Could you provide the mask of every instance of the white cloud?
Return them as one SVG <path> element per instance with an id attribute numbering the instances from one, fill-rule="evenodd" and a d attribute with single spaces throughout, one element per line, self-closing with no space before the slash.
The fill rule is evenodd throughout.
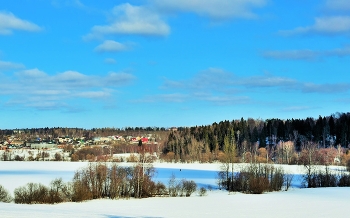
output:
<path id="1" fill-rule="evenodd" d="M 109 72 L 107 76 L 105 77 L 104 81 L 104 85 L 114 87 L 112 86 L 117 86 L 126 85 L 130 83 L 132 81 L 136 80 L 136 77 L 133 75 L 129 73 L 119 72 Z"/>
<path id="2" fill-rule="evenodd" d="M 168 102 L 179 103 L 184 102 L 189 99 L 189 96 L 187 94 L 175 93 L 171 93 L 169 94 L 161 94 L 150 96 L 145 96 L 143 99 L 133 100 L 130 102 L 139 103 L 146 103 L 163 102 Z"/>
<path id="3" fill-rule="evenodd" d="M 243 18 L 252 18 L 256 17 L 256 14 L 252 12 L 252 8 L 261 7 L 265 5 L 267 1 L 265 0 L 204 0 L 206 1 L 200 0 L 151 0 L 150 2 L 154 4 L 158 9 L 165 11 L 175 12 L 180 11 L 189 12 L 193 12 L 202 16 L 206 16 L 215 19 Z"/>
<path id="4" fill-rule="evenodd" d="M 50 109 L 52 105 L 52 109 L 67 109 L 64 105 L 69 105 L 69 101 L 79 99 L 77 98 L 92 99 L 108 99 L 112 98 L 116 88 L 129 84 L 136 79 L 132 74 L 121 72 L 112 72 L 104 76 L 93 76 L 87 75 L 74 71 L 67 71 L 53 75 L 50 75 L 38 69 L 30 69 L 17 72 L 10 79 L 0 74 L 0 81 L 6 81 L 5 85 L 0 86 L 0 95 L 6 95 L 9 99 L 6 105 L 17 105 L 27 107 L 33 107 L 39 109 Z"/>
<path id="5" fill-rule="evenodd" d="M 128 46 L 125 45 L 121 43 L 111 40 L 105 40 L 102 44 L 98 45 L 95 49 L 96 52 L 115 52 L 124 51 L 128 49 Z"/>
<path id="6" fill-rule="evenodd" d="M 196 88 L 202 87 L 200 88 L 214 87 L 218 88 L 222 86 L 223 85 L 227 85 L 232 84 L 233 74 L 230 73 L 221 69 L 215 68 L 210 68 L 208 69 L 200 72 L 195 78 L 192 82 L 192 85 Z"/>
<path id="7" fill-rule="evenodd" d="M 320 55 L 319 52 L 307 49 L 305 50 L 292 50 L 282 51 L 274 50 L 266 51 L 262 52 L 262 56 L 266 58 L 281 59 L 303 60 L 312 60 L 316 58 Z"/>
<path id="8" fill-rule="evenodd" d="M 115 59 L 111 58 L 107 58 L 103 61 L 107 64 L 116 64 L 117 62 Z"/>
<path id="9" fill-rule="evenodd" d="M 96 99 L 107 98 L 111 96 L 111 93 L 108 91 L 87 91 L 85 92 L 81 92 L 76 94 L 75 96 L 80 97 L 92 99 Z"/>
<path id="10" fill-rule="evenodd" d="M 275 50 L 265 51 L 261 53 L 262 56 L 266 58 L 279 59 L 302 60 L 315 60 L 320 58 L 338 56 L 336 57 L 341 57 L 350 56 L 350 46 L 345 46 L 341 48 L 332 49 L 328 50 L 312 50 L 308 49 L 300 50 L 289 50 L 283 51 Z"/>
<path id="11" fill-rule="evenodd" d="M 166 90 L 177 90 L 185 93 L 177 93 L 173 99 L 174 102 L 192 101 L 194 100 L 206 102 L 210 102 L 214 104 L 218 104 L 222 105 L 224 104 L 247 103 L 250 97 L 237 95 L 237 77 L 231 73 L 221 69 L 217 68 L 209 68 L 209 69 L 201 71 L 192 78 L 187 80 L 183 80 L 179 81 L 175 80 L 165 79 L 161 89 Z M 165 95 L 169 98 L 162 98 L 156 97 L 152 99 L 156 100 L 165 101 L 169 101 L 171 95 Z"/>
<path id="12" fill-rule="evenodd" d="M 18 30 L 29 31 L 33 32 L 34 31 L 40 31 L 41 29 L 39 26 L 31 22 L 18 18 L 11 13 L 7 12 L 0 12 L 0 34 L 3 35 L 7 35 L 12 34 L 13 30 Z"/>
<path id="13" fill-rule="evenodd" d="M 177 102 L 190 101 L 196 101 L 209 102 L 215 104 L 225 105 L 232 104 L 247 104 L 255 100 L 250 96 L 257 91 L 265 93 L 285 92 L 286 93 L 294 92 L 308 94 L 312 93 L 319 94 L 326 94 L 345 93 L 350 91 L 350 83 L 340 83 L 320 84 L 310 83 L 303 81 L 299 81 L 289 77 L 277 76 L 267 73 L 262 75 L 244 76 L 237 76 L 221 69 L 213 68 L 208 69 L 200 72 L 188 80 L 175 80 L 165 79 L 163 84 L 161 87 L 162 91 L 177 92 L 173 99 L 177 99 Z M 169 98 L 165 99 L 159 98 L 159 96 L 148 97 L 147 99 L 152 99 L 152 102 L 161 101 L 165 101 L 169 99 L 171 95 L 168 93 Z M 331 53 L 338 53 L 336 49 Z"/>
<path id="14" fill-rule="evenodd" d="M 245 104 L 250 102 L 250 97 L 246 96 L 238 96 L 222 95 L 204 94 L 202 95 L 196 96 L 198 99 L 203 101 L 210 102 L 216 104 L 224 105 L 233 104 Z"/>
<path id="15" fill-rule="evenodd" d="M 267 75 L 259 76 L 253 76 L 245 78 L 241 78 L 239 82 L 239 84 L 252 88 L 274 87 L 279 88 L 284 88 L 294 86 L 298 83 L 296 80 L 289 78 L 285 77 L 281 77 L 265 74 Z"/>
<path id="16" fill-rule="evenodd" d="M 339 48 L 327 51 L 324 52 L 324 56 L 336 56 L 341 57 L 350 56 L 350 46 L 346 46 L 342 48 Z"/>
<path id="17" fill-rule="evenodd" d="M 35 68 L 34 69 L 24 70 L 17 73 L 17 75 L 21 75 L 20 76 L 25 78 L 26 79 L 30 79 L 34 78 L 34 79 L 46 77 L 48 75 L 44 72 L 39 70 L 40 69 Z"/>
<path id="18" fill-rule="evenodd" d="M 222 93 L 229 94 L 241 92 L 239 90 L 250 88 L 267 88 L 271 87 L 280 88 L 293 87 L 297 85 L 299 81 L 286 77 L 282 77 L 276 76 L 269 74 L 260 75 L 245 77 L 239 77 L 229 72 L 216 68 L 210 68 L 207 70 L 202 71 L 195 75 L 192 79 L 181 81 L 172 80 L 166 79 L 162 87 L 160 88 L 167 89 L 180 89 L 191 90 L 195 93 Z"/>
<path id="19" fill-rule="evenodd" d="M 329 10 L 340 11 L 350 11 L 350 1 L 348 0 L 327 0 L 325 3 L 325 8 Z"/>
<path id="20" fill-rule="evenodd" d="M 0 59 L 0 71 L 10 70 L 15 69 L 21 69 L 26 67 L 22 64 L 5 61 L 1 61 Z"/>
<path id="21" fill-rule="evenodd" d="M 149 36 L 167 36 L 170 32 L 170 27 L 161 19 L 160 15 L 145 6 L 134 6 L 128 3 L 119 5 L 113 8 L 112 13 L 113 18 L 111 23 L 107 25 L 98 25 L 93 27 L 90 34 L 89 34 L 83 38 L 87 39 L 96 38 L 100 38 L 105 35 L 122 34 L 140 35 Z"/>
<path id="22" fill-rule="evenodd" d="M 344 93 L 349 91 L 350 89 L 350 83 L 346 83 L 328 84 L 319 84 L 309 83 L 305 83 L 304 85 L 303 83 L 302 91 L 306 93 Z"/>
<path id="23" fill-rule="evenodd" d="M 323 34 L 330 35 L 345 34 L 349 34 L 350 32 L 350 16 L 330 16 L 326 17 L 319 17 L 315 18 L 315 22 L 312 26 L 300 27 L 296 28 L 292 30 L 287 30 L 279 31 L 280 34 L 283 35 L 287 36 L 303 34 Z"/>

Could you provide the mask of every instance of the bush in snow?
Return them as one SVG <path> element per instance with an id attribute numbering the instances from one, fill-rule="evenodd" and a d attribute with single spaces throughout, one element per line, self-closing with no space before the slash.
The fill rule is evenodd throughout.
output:
<path id="1" fill-rule="evenodd" d="M 350 185 L 350 175 L 346 173 L 342 173 L 339 177 L 338 184 L 339 187 L 349 187 Z"/>
<path id="2" fill-rule="evenodd" d="M 189 197 L 192 193 L 196 191 L 197 185 L 193 180 L 188 181 L 184 179 L 183 179 L 180 181 L 177 180 L 174 173 L 173 173 L 168 182 L 168 192 L 170 197 L 178 197 L 176 196 L 185 197 L 183 196 Z"/>
<path id="3" fill-rule="evenodd" d="M 7 190 L 1 185 L 0 186 L 0 202 L 10 203 L 12 200 L 12 198 Z"/>
<path id="4" fill-rule="evenodd" d="M 47 203 L 48 193 L 48 188 L 45 186 L 41 184 L 37 183 L 29 183 L 25 186 L 19 187 L 14 190 L 14 199 L 15 203 L 22 204 L 30 204 L 43 203 Z"/>
<path id="5" fill-rule="evenodd" d="M 203 187 L 202 186 L 199 190 L 199 195 L 201 196 L 205 196 L 207 192 L 207 189 Z"/>
<path id="6" fill-rule="evenodd" d="M 60 203 L 66 201 L 70 201 L 70 191 L 67 185 L 60 179 L 56 179 L 51 182 L 50 188 L 44 185 L 39 183 L 28 183 L 27 185 L 19 187 L 14 190 L 14 202 L 20 204 L 49 204 Z"/>
<path id="7" fill-rule="evenodd" d="M 195 192 L 197 188 L 197 184 L 192 180 L 188 181 L 184 179 L 181 182 L 182 188 L 183 186 L 184 194 L 187 198 L 188 197 L 193 193 Z"/>
<path id="8" fill-rule="evenodd" d="M 270 191 L 278 191 L 282 190 L 282 187 L 291 183 L 291 179 L 290 177 L 287 184 L 286 181 L 287 178 L 282 168 L 277 168 L 272 165 L 267 164 L 253 163 L 245 167 L 243 167 L 240 171 L 233 175 L 226 176 L 222 176 L 222 172 L 219 173 L 219 187 L 230 187 L 228 191 L 235 191 L 254 194 L 259 194 Z M 228 178 L 227 180 L 224 178 Z"/>

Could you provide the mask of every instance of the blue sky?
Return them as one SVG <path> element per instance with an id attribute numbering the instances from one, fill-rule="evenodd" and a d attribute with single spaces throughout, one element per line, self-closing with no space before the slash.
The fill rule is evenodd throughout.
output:
<path id="1" fill-rule="evenodd" d="M 65 127 L 91 128 L 96 127 L 158 126 L 163 127 L 204 125 L 216 122 L 250 117 L 263 119 L 276 118 L 282 119 L 327 116 L 337 112 L 347 112 L 350 105 L 350 2 L 346 0 L 312 0 L 308 1 L 270 0 L 150 0 L 113 1 L 70 0 L 15 0 L 0 2 L 0 128 Z"/>

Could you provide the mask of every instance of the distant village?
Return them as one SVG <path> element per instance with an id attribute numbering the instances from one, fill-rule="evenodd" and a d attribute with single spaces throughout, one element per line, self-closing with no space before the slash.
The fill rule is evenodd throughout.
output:
<path id="1" fill-rule="evenodd" d="M 23 140 L 19 131 L 19 134 L 7 136 L 5 140 L 0 141 L 0 146 L 1 150 L 16 149 L 42 149 L 63 148 L 64 146 L 71 145 L 77 148 L 89 146 L 103 146 L 120 143 L 127 144 L 158 144 L 159 137 L 156 138 L 153 134 L 148 133 L 143 135 L 134 136 L 128 135 L 130 136 L 113 135 L 104 137 L 98 136 L 89 139 L 85 137 L 77 137 L 61 136 L 54 138 L 50 135 L 49 135 L 44 139 L 38 136 L 33 139 L 29 140 Z"/>

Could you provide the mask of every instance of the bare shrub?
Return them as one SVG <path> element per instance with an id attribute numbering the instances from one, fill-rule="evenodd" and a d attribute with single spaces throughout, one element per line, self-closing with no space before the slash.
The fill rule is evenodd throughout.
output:
<path id="1" fill-rule="evenodd" d="M 126 161 L 129 162 L 137 162 L 138 161 L 138 157 L 136 155 L 132 154 L 130 154 L 130 156 L 126 158 Z"/>
<path id="2" fill-rule="evenodd" d="M 0 202 L 3 202 L 8 203 L 12 202 L 13 199 L 12 198 L 8 191 L 9 190 L 6 190 L 1 184 L 0 187 Z"/>
<path id="3" fill-rule="evenodd" d="M 168 152 L 165 154 L 161 155 L 161 159 L 162 159 L 166 162 L 173 162 L 175 158 L 175 153 L 173 152 Z"/>
<path id="4" fill-rule="evenodd" d="M 285 189 L 283 190 L 288 191 L 292 183 L 294 176 L 293 174 L 285 174 Z"/>
<path id="5" fill-rule="evenodd" d="M 273 166 L 268 170 L 270 170 L 269 187 L 269 191 L 280 191 L 285 182 L 285 174 L 282 168 L 274 168 Z M 270 166 L 266 166 L 264 167 L 268 167 Z"/>
<path id="6" fill-rule="evenodd" d="M 28 183 L 27 185 L 19 187 L 14 190 L 14 199 L 15 203 L 22 204 L 50 204 L 59 203 L 67 201 L 70 201 L 71 197 L 70 190 L 68 186 L 60 179 L 56 179 L 51 182 L 50 188 L 38 183 Z"/>
<path id="7" fill-rule="evenodd" d="M 350 175 L 346 173 L 342 173 L 339 177 L 338 184 L 339 187 L 350 187 Z"/>
<path id="8" fill-rule="evenodd" d="M 48 202 L 52 204 L 55 203 L 66 202 L 71 200 L 71 190 L 68 184 L 64 183 L 62 179 L 63 178 L 61 178 L 53 180 L 50 184 L 49 197 Z"/>
<path id="9" fill-rule="evenodd" d="M 34 161 L 35 160 L 33 156 L 31 155 L 27 158 L 29 162 L 30 161 Z"/>
<path id="10" fill-rule="evenodd" d="M 303 186 L 308 188 L 327 187 L 336 187 L 339 182 L 338 179 L 339 181 L 338 175 L 330 171 L 329 166 L 325 166 L 324 169 L 319 168 L 315 168 L 315 169 L 312 173 L 304 175 L 303 182 Z"/>
<path id="11" fill-rule="evenodd" d="M 45 186 L 39 183 L 29 183 L 25 186 L 19 187 L 14 190 L 14 199 L 15 203 L 22 204 L 37 204 L 48 203 L 48 199 L 49 189 Z"/>
<path id="12" fill-rule="evenodd" d="M 201 197 L 206 195 L 207 191 L 207 189 L 203 187 L 202 186 L 199 190 L 199 196 L 201 196 Z"/>
<path id="13" fill-rule="evenodd" d="M 71 160 L 72 162 L 76 162 L 79 161 L 79 156 L 76 154 L 72 154 L 71 156 Z"/>
<path id="14" fill-rule="evenodd" d="M 17 161 L 24 161 L 24 157 L 18 156 L 20 155 L 15 155 L 14 160 Z"/>
<path id="15" fill-rule="evenodd" d="M 54 161 L 62 161 L 62 155 L 60 153 L 56 152 L 54 156 Z"/>
<path id="16" fill-rule="evenodd" d="M 337 179 L 338 181 L 337 175 L 331 172 L 328 165 L 326 165 L 324 169 L 324 171 L 319 171 L 317 175 L 318 179 L 318 183 L 320 187 L 336 187 L 337 185 Z"/>
<path id="17" fill-rule="evenodd" d="M 74 153 L 74 149 L 70 150 L 72 151 L 71 156 L 71 161 L 86 160 L 91 161 L 95 161 L 96 157 L 97 157 L 103 154 L 103 151 L 101 147 L 85 147 L 81 149 L 80 149 L 75 152 Z"/>
<path id="18" fill-rule="evenodd" d="M 195 192 L 197 188 L 197 184 L 192 180 L 188 181 L 184 179 L 181 182 L 181 184 L 182 186 L 186 197 L 188 197 L 193 193 Z"/>
<path id="19" fill-rule="evenodd" d="M 253 177 L 249 179 L 249 184 L 247 192 L 253 194 L 261 194 L 269 190 L 269 180 L 267 178 L 260 176 L 256 177 Z"/>
<path id="20" fill-rule="evenodd" d="M 230 187 L 230 191 L 236 191 L 240 192 L 256 194 L 260 194 L 269 191 L 280 191 L 285 183 L 286 178 L 284 172 L 282 168 L 277 168 L 272 165 L 266 164 L 262 164 L 258 163 L 258 164 L 253 163 L 243 168 L 233 176 L 233 181 L 230 177 L 229 180 L 224 179 L 228 177 L 221 178 L 219 177 L 220 181 L 218 182 L 225 187 Z M 231 185 L 227 185 L 228 182 Z"/>
<path id="21" fill-rule="evenodd" d="M 155 188 L 155 192 L 154 195 L 157 196 L 164 196 L 168 195 L 168 192 L 166 186 L 162 183 L 158 181 L 156 184 Z"/>

